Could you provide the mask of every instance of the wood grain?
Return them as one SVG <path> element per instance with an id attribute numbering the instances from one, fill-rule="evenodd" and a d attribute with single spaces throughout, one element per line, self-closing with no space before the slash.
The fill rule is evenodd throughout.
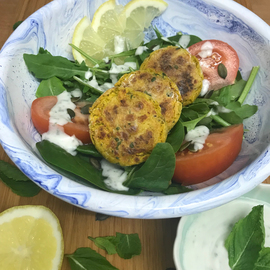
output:
<path id="1" fill-rule="evenodd" d="M 170 267 L 174 267 L 172 252 L 174 239 L 176 234 L 176 230 L 179 219 L 149 220 L 143 220 L 125 219 L 113 217 L 101 222 L 95 220 L 95 213 L 78 208 L 60 200 L 44 191 L 32 198 L 26 198 L 20 197 L 14 194 L 0 181 L 0 212 L 10 207 L 20 205 L 44 205 L 51 209 L 58 217 L 62 226 L 65 244 L 65 253 L 73 253 L 78 247 L 91 247 L 107 258 L 113 265 L 121 270 L 164 270 Z M 142 254 L 129 260 L 124 260 L 115 255 L 106 255 L 104 251 L 97 248 L 94 245 L 87 237 L 90 236 L 95 237 L 100 236 L 115 235 L 116 232 L 129 233 L 138 233 L 142 243 Z M 12 32 L 12 26 L 16 21 L 23 20 L 39 8 L 50 2 L 49 0 L 0 0 L 0 27 L 1 31 L 0 40 L 0 48 Z M 270 25 L 270 0 L 237 0 L 237 2 L 253 11 Z M 0 146 L 0 160 L 10 160 Z M 61 270 L 70 270 L 67 260 L 65 259 Z M 270 183 L 270 178 L 265 182 Z"/>

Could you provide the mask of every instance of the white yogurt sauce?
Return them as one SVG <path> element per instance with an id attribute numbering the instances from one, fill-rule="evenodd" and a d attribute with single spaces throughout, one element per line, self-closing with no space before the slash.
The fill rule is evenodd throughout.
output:
<path id="1" fill-rule="evenodd" d="M 85 74 L 85 79 L 88 80 L 92 77 L 92 73 L 89 69 Z"/>
<path id="2" fill-rule="evenodd" d="M 190 224 L 183 238 L 184 243 L 183 243 L 182 266 L 183 266 L 182 270 L 231 270 L 228 263 L 228 253 L 224 245 L 226 239 L 230 233 L 235 223 L 249 214 L 252 208 L 253 207 L 263 203 L 256 200 L 246 199 L 238 199 L 222 206 L 196 215 Z M 270 246 L 270 205 L 264 203 L 264 212 L 265 234 L 266 237 L 265 242 L 265 246 Z"/>
<path id="3" fill-rule="evenodd" d="M 132 62 L 127 62 L 122 65 L 117 65 L 114 63 L 112 63 L 111 69 L 109 71 L 110 75 L 110 79 L 111 79 L 113 84 L 114 84 L 118 81 L 117 76 L 118 73 L 124 72 L 129 70 L 129 68 L 135 69 L 137 68 L 136 63 Z"/>
<path id="4" fill-rule="evenodd" d="M 62 128 L 56 125 L 50 125 L 48 132 L 42 134 L 42 140 L 47 140 L 59 146 L 65 150 L 69 153 L 74 156 L 76 155 L 76 148 L 80 145 L 82 145 L 82 142 L 75 137 L 74 135 L 72 136 L 67 135 L 63 130 Z"/>
<path id="5" fill-rule="evenodd" d="M 160 49 L 160 45 L 158 45 L 156 46 L 152 49 L 154 51 Z"/>
<path id="6" fill-rule="evenodd" d="M 71 100 L 71 95 L 69 92 L 65 91 L 63 92 L 57 96 L 57 102 L 50 112 L 50 117 L 49 122 L 52 124 L 64 125 L 68 123 L 71 119 L 69 113 L 68 115 L 67 109 L 75 110 L 76 106 Z"/>
<path id="7" fill-rule="evenodd" d="M 195 127 L 195 129 L 191 130 L 186 134 L 185 139 L 187 141 L 191 141 L 192 144 L 194 144 L 194 150 L 197 151 L 203 148 L 204 146 L 205 141 L 209 134 L 210 133 L 208 128 L 205 126 L 197 126 L 199 127 Z"/>
<path id="8" fill-rule="evenodd" d="M 64 149 L 72 155 L 76 155 L 76 148 L 83 143 L 74 136 L 70 136 L 64 133 L 62 126 L 66 124 L 71 120 L 70 116 L 67 111 L 67 109 L 75 110 L 76 106 L 71 100 L 71 94 L 64 90 L 61 94 L 57 96 L 57 102 L 55 106 L 51 109 L 50 113 L 49 124 L 49 128 L 48 132 L 42 134 L 42 139 L 47 140 L 59 146 Z"/>
<path id="9" fill-rule="evenodd" d="M 78 88 L 79 89 L 74 89 L 74 90 L 70 92 L 73 97 L 77 98 L 81 98 L 82 96 L 82 91 Z"/>
<path id="10" fill-rule="evenodd" d="M 213 46 L 211 42 L 209 41 L 205 42 L 201 47 L 201 51 L 198 54 L 201 58 L 205 58 L 211 56 L 213 51 Z"/>
<path id="11" fill-rule="evenodd" d="M 140 55 L 149 48 L 145 47 L 147 46 L 140 46 L 136 49 L 135 54 L 136 55 Z"/>
<path id="12" fill-rule="evenodd" d="M 124 38 L 121 36 L 115 36 L 114 39 L 114 53 L 117 54 L 118 54 L 124 51 L 125 49 L 125 38 Z"/>
<path id="13" fill-rule="evenodd" d="M 110 57 L 106 57 L 102 59 L 105 63 L 108 63 L 110 59 L 108 58 Z"/>
<path id="14" fill-rule="evenodd" d="M 188 35 L 182 35 L 179 40 L 178 43 L 179 43 L 181 47 L 186 48 L 187 48 L 188 44 L 189 46 L 190 40 L 190 36 Z"/>
<path id="15" fill-rule="evenodd" d="M 202 88 L 200 94 L 200 96 L 204 96 L 208 91 L 210 86 L 210 82 L 206 79 L 204 79 L 203 82 Z"/>
<path id="16" fill-rule="evenodd" d="M 123 186 L 123 182 L 125 182 L 127 178 L 127 172 L 123 171 L 120 167 L 114 164 L 109 163 L 107 160 L 103 159 L 101 161 L 102 174 L 105 178 L 106 177 L 108 178 L 104 180 L 104 182 L 109 188 L 113 190 L 123 191 L 127 191 L 130 189 L 127 187 Z"/>

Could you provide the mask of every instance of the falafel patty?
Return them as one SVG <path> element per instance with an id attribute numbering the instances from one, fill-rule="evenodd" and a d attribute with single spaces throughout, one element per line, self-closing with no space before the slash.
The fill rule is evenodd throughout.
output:
<path id="1" fill-rule="evenodd" d="M 98 151 L 110 162 L 119 164 L 122 166 L 131 166 L 145 161 L 149 156 L 156 144 L 162 142 L 166 142 L 167 132 L 166 124 L 161 113 L 161 109 L 157 102 L 152 99 L 149 95 L 126 87 L 115 87 L 108 90 L 97 99 L 90 110 L 89 127 L 91 139 Z"/>
<path id="2" fill-rule="evenodd" d="M 161 112 L 165 120 L 167 127 L 168 131 L 173 127 L 178 120 L 180 116 L 182 108 L 182 98 L 176 84 L 169 78 L 164 75 L 158 74 L 148 70 L 139 70 L 123 75 L 120 79 L 115 85 L 116 86 L 130 87 L 134 90 L 146 93 L 154 99 L 158 103 L 161 108 Z"/>
<path id="3" fill-rule="evenodd" d="M 145 59 L 140 68 L 141 70 L 145 70 L 149 69 L 153 71 L 165 73 L 170 79 L 175 82 L 180 92 L 183 99 L 183 104 L 184 106 L 192 103 L 199 95 L 201 91 L 202 87 L 202 83 L 204 78 L 199 62 L 196 57 L 191 55 L 187 50 L 174 46 L 168 46 L 168 47 L 156 50 L 150 54 L 148 58 Z"/>

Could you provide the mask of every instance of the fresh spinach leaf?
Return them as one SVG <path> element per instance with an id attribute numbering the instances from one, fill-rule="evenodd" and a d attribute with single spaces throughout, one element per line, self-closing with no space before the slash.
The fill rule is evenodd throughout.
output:
<path id="1" fill-rule="evenodd" d="M 96 246 L 104 250 L 110 255 L 115 254 L 117 253 L 116 248 L 115 242 L 116 238 L 117 237 L 112 236 L 102 237 L 97 237 L 95 238 L 88 236 L 88 240 L 89 239 L 94 242 Z"/>
<path id="2" fill-rule="evenodd" d="M 41 189 L 32 181 L 21 172 L 16 166 L 12 165 L 7 162 L 3 161 L 0 161 L 0 178 L 4 184 L 5 184 L 16 194 L 23 197 L 32 197 L 36 195 L 40 192 Z"/>
<path id="3" fill-rule="evenodd" d="M 124 183 L 124 185 L 130 188 L 140 189 L 157 192 L 166 190 L 168 187 L 173 175 L 175 167 L 175 155 L 174 151 L 172 147 L 169 143 L 158 143 L 153 150 L 149 157 L 146 161 L 138 170 L 134 171 Z"/>
<path id="4" fill-rule="evenodd" d="M 130 189 L 127 191 L 114 191 L 108 188 L 104 182 L 104 178 L 101 170 L 97 170 L 93 165 L 88 162 L 77 156 L 73 156 L 60 147 L 46 140 L 37 143 L 36 146 L 42 157 L 49 163 L 60 168 L 61 169 L 67 171 L 84 179 L 88 181 L 92 184 L 101 189 L 111 192 L 125 194 L 134 195 L 139 193 L 139 190 Z"/>
<path id="5" fill-rule="evenodd" d="M 218 116 L 220 117 L 228 123 L 232 125 L 239 124 L 241 124 L 243 121 L 244 120 L 233 111 L 232 112 L 226 113 L 219 113 Z"/>
<path id="6" fill-rule="evenodd" d="M 113 266 L 108 262 L 106 258 L 99 254 L 95 251 L 93 249 L 84 247 L 85 248 L 79 248 L 72 254 L 64 255 L 67 257 L 70 264 L 71 270 L 92 270 L 96 269 L 101 270 L 118 270 L 117 268 Z"/>
<path id="7" fill-rule="evenodd" d="M 42 80 L 36 92 L 36 96 L 37 98 L 47 96 L 56 96 L 60 94 L 64 91 L 66 90 L 64 86 L 62 81 L 56 77 L 53 77 L 46 80 Z"/>
<path id="8" fill-rule="evenodd" d="M 76 150 L 81 153 L 87 155 L 99 158 L 102 158 L 103 157 L 97 150 L 93 144 L 87 144 L 89 145 L 84 145 L 78 146 Z"/>
<path id="9" fill-rule="evenodd" d="M 259 258 L 258 258 L 257 262 L 256 262 L 253 270 L 269 270 L 270 268 L 270 248 L 268 247 L 263 247 L 259 254 Z"/>
<path id="10" fill-rule="evenodd" d="M 192 191 L 192 189 L 186 187 L 181 185 L 182 184 L 173 183 L 164 191 L 162 192 L 165 193 L 167 195 L 172 195 L 177 194 L 184 193 Z"/>
<path id="11" fill-rule="evenodd" d="M 264 244 L 265 234 L 263 214 L 263 208 L 262 204 L 257 206 L 253 207 L 252 211 L 244 218 L 238 221 L 233 228 L 232 231 L 228 237 L 225 242 L 225 246 L 228 251 L 229 259 L 229 264 L 232 270 L 253 270 L 255 264 L 259 257 L 260 250 L 263 248 Z"/>
<path id="12" fill-rule="evenodd" d="M 83 78 L 85 77 L 85 73 L 88 69 L 84 62 L 80 64 L 72 62 L 65 58 L 60 56 L 52 56 L 51 54 L 43 53 L 39 53 L 36 55 L 28 54 L 24 54 L 23 57 L 29 71 L 33 73 L 37 79 L 48 79 L 53 77 L 57 77 L 63 80 L 68 80 L 77 75 Z"/>
<path id="13" fill-rule="evenodd" d="M 206 117 L 207 117 L 207 114 L 206 114 L 202 116 L 190 121 L 182 122 L 183 126 L 185 126 L 187 130 L 188 133 L 189 131 L 194 129 L 199 122 Z"/>
<path id="14" fill-rule="evenodd" d="M 180 120 L 179 120 L 171 130 L 168 135 L 167 138 L 166 142 L 167 142 L 172 146 L 175 153 L 180 149 L 181 145 L 184 140 L 185 136 L 184 126 L 182 124 Z"/>

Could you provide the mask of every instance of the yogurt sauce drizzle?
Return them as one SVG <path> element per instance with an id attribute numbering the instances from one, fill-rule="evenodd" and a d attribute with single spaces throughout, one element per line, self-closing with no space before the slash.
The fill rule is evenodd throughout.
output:
<path id="1" fill-rule="evenodd" d="M 183 248 L 182 263 L 183 268 L 180 270 L 231 270 L 228 263 L 228 253 L 224 245 L 226 239 L 231 231 L 234 224 L 240 219 L 245 217 L 251 211 L 252 207 L 263 203 L 256 200 L 242 198 L 244 199 L 238 199 L 222 206 L 196 215 L 188 227 L 183 238 L 184 243 L 182 244 Z M 264 211 L 265 233 L 266 238 L 265 241 L 265 246 L 270 246 L 270 208 L 269 204 L 264 203 Z"/>
<path id="2" fill-rule="evenodd" d="M 62 126 L 68 123 L 71 119 L 67 111 L 67 109 L 75 110 L 76 106 L 71 100 L 71 94 L 66 91 L 57 96 L 57 102 L 50 112 L 49 124 L 49 128 L 48 132 L 42 134 L 42 140 L 47 140 L 59 146 L 64 149 L 69 153 L 76 156 L 76 148 L 83 143 L 74 136 L 70 136 L 64 133 Z"/>
<path id="3" fill-rule="evenodd" d="M 187 133 L 185 137 L 185 141 L 191 141 L 192 144 L 194 144 L 194 151 L 196 151 L 201 150 L 204 146 L 205 141 L 209 134 L 210 133 L 208 128 L 205 126 L 197 126 L 199 127 L 195 127 L 195 129 L 191 130 Z"/>
<path id="4" fill-rule="evenodd" d="M 201 47 L 201 51 L 197 54 L 202 58 L 206 58 L 212 55 L 213 51 L 213 46 L 211 42 L 209 41 L 205 42 Z"/>
<path id="5" fill-rule="evenodd" d="M 105 178 L 106 177 L 108 178 L 104 180 L 104 182 L 109 188 L 113 190 L 123 191 L 127 191 L 130 189 L 129 188 L 124 186 L 123 184 L 127 178 L 127 172 L 125 172 L 118 166 L 114 164 L 109 163 L 107 160 L 103 159 L 101 161 L 102 174 Z"/>

